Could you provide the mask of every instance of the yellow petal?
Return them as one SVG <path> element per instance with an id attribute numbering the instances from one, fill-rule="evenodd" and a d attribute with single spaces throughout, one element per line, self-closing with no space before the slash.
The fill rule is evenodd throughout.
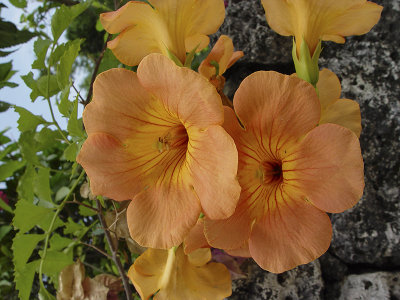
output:
<path id="1" fill-rule="evenodd" d="M 341 85 L 339 79 L 336 74 L 329 70 L 325 68 L 319 72 L 319 79 L 317 84 L 317 88 L 321 106 L 321 111 L 324 111 L 327 107 L 327 106 L 331 104 L 340 98 L 341 92 Z"/>

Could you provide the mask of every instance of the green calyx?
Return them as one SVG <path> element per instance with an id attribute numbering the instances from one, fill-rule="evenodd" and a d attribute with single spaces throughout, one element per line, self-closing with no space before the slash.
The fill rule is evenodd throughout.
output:
<path id="1" fill-rule="evenodd" d="M 320 54 L 322 50 L 321 45 L 321 40 L 318 44 L 316 48 L 312 57 L 308 46 L 305 40 L 303 39 L 300 49 L 299 58 L 297 52 L 296 42 L 293 38 L 293 44 L 292 55 L 296 71 L 297 76 L 313 85 L 315 88 L 319 78 L 319 69 L 318 62 Z"/>

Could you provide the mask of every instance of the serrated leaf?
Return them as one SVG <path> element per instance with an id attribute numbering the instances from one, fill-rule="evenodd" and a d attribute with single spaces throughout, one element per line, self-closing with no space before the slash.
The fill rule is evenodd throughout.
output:
<path id="1" fill-rule="evenodd" d="M 16 45 L 27 42 L 28 41 L 32 38 L 38 34 L 30 32 L 27 30 L 18 30 L 16 26 L 13 23 L 4 21 L 0 18 L 0 49 L 5 48 L 7 48 Z"/>
<path id="2" fill-rule="evenodd" d="M 36 80 L 33 77 L 33 73 L 31 72 L 26 75 L 20 77 L 24 82 L 31 90 L 30 97 L 33 103 L 37 98 L 39 95 L 40 97 L 40 93 L 38 89 Z"/>
<path id="3" fill-rule="evenodd" d="M 14 265 L 16 270 L 20 270 L 24 268 L 24 266 L 27 262 L 38 243 L 45 238 L 45 234 L 24 234 L 18 233 L 14 238 L 12 248 L 14 256 Z"/>
<path id="4" fill-rule="evenodd" d="M 15 228 L 20 230 L 20 232 L 24 233 L 28 231 L 40 223 L 43 225 L 43 219 L 49 215 L 53 215 L 53 210 L 48 208 L 42 207 L 37 206 L 22 199 L 16 203 L 16 207 L 14 213 L 15 213 L 13 221 L 13 224 Z M 48 228 L 48 226 L 44 226 Z"/>
<path id="5" fill-rule="evenodd" d="M 66 160 L 73 162 L 76 160 L 77 152 L 78 154 L 79 147 L 77 143 L 71 143 L 64 151 L 63 156 L 64 156 Z"/>
<path id="6" fill-rule="evenodd" d="M 73 251 L 69 251 L 66 253 L 58 251 L 50 250 L 48 250 L 44 262 L 43 267 L 43 271 L 46 275 L 51 276 L 58 275 L 59 272 L 65 267 L 73 263 Z"/>
<path id="7" fill-rule="evenodd" d="M 61 43 L 63 44 L 59 44 L 50 55 L 49 60 L 49 65 L 52 66 L 59 62 L 60 59 L 63 54 L 67 48 L 67 44 L 65 43 Z"/>
<path id="8" fill-rule="evenodd" d="M 57 76 L 52 74 L 51 74 L 49 78 L 47 77 L 49 76 L 45 75 L 41 77 L 37 80 L 37 85 L 40 95 L 46 98 L 49 98 L 56 94 L 60 91 L 57 80 Z M 48 89 L 49 93 L 47 95 L 47 91 Z"/>
<path id="9" fill-rule="evenodd" d="M 60 235 L 56 233 L 54 234 L 53 234 L 50 240 L 50 246 L 49 250 L 52 251 L 59 251 L 73 244 L 77 242 L 73 240 L 65 237 L 60 236 Z"/>
<path id="10" fill-rule="evenodd" d="M 78 223 L 76 223 L 70 218 L 68 218 L 68 222 L 65 225 L 64 231 L 64 235 L 71 234 L 78 236 L 81 231 L 85 229 L 86 228 L 82 225 Z"/>
<path id="11" fill-rule="evenodd" d="M 18 144 L 21 152 L 21 154 L 26 161 L 34 165 L 39 165 L 39 161 L 37 156 L 36 154 L 38 150 L 37 143 L 34 139 L 34 133 L 31 131 L 24 131 L 26 132 L 22 132 L 19 138 Z"/>
<path id="12" fill-rule="evenodd" d="M 51 203 L 52 201 L 50 185 L 49 179 L 50 177 L 50 170 L 47 168 L 39 168 L 39 170 L 35 179 L 34 191 L 35 193 L 41 200 L 46 201 Z"/>
<path id="13" fill-rule="evenodd" d="M 55 146 L 57 146 L 57 141 L 61 139 L 61 135 L 60 135 L 59 131 L 55 131 L 50 129 L 46 127 L 45 127 L 41 129 L 41 131 L 36 133 L 35 136 L 35 140 L 40 144 L 40 148 L 38 149 L 42 150 L 49 149 Z"/>
<path id="14" fill-rule="evenodd" d="M 53 36 L 54 42 L 56 42 L 64 31 L 70 25 L 74 18 L 81 14 L 85 10 L 86 10 L 90 3 L 83 3 L 72 6 L 68 7 L 63 5 L 55 12 L 51 21 L 51 28 Z"/>
<path id="15" fill-rule="evenodd" d="M 19 292 L 19 298 L 22 300 L 29 300 L 30 295 L 35 274 L 36 270 L 39 266 L 40 262 L 39 260 L 35 260 L 35 261 L 29 263 L 25 265 L 22 269 L 18 270 L 16 270 L 14 278 L 16 284 L 16 288 Z"/>
<path id="16" fill-rule="evenodd" d="M 0 113 L 3 112 L 7 111 L 11 106 L 12 105 L 8 103 L 3 101 L 0 101 Z"/>
<path id="17" fill-rule="evenodd" d="M 25 8 L 27 5 L 27 1 L 25 0 L 9 0 L 9 2 L 13 5 L 18 8 Z"/>
<path id="18" fill-rule="evenodd" d="M 42 69 L 46 68 L 45 61 L 46 56 L 48 49 L 51 44 L 51 41 L 46 39 L 44 40 L 40 38 L 35 41 L 34 46 L 34 51 L 37 57 L 35 61 L 33 62 L 32 67 L 34 69 Z"/>
<path id="19" fill-rule="evenodd" d="M 18 120 L 18 128 L 21 132 L 30 131 L 30 130 L 35 131 L 37 126 L 41 124 L 48 124 L 48 122 L 40 116 L 35 115 L 33 114 L 29 111 L 24 108 L 16 106 L 15 105 L 14 109 L 19 115 L 20 116 Z"/>
<path id="20" fill-rule="evenodd" d="M 60 102 L 58 104 L 58 108 L 61 114 L 66 117 L 69 117 L 73 109 L 74 104 L 72 103 L 74 102 L 69 101 L 70 85 L 66 86 L 68 87 L 65 87 L 61 94 Z"/>
<path id="21" fill-rule="evenodd" d="M 78 55 L 80 49 L 80 45 L 82 41 L 78 39 L 68 43 L 68 47 L 67 49 L 62 56 L 61 56 L 59 65 L 57 67 L 57 78 L 58 84 L 60 89 L 63 89 L 68 85 L 69 81 L 69 77 L 71 73 L 73 63 Z"/>
<path id="22" fill-rule="evenodd" d="M 75 102 L 74 101 L 74 106 L 69 119 L 67 127 L 68 131 L 71 136 L 78 137 L 84 139 L 85 137 L 83 129 L 83 124 L 81 119 L 77 120 L 78 103 L 77 98 Z"/>
<path id="23" fill-rule="evenodd" d="M 30 203 L 32 203 L 34 199 L 33 184 L 36 173 L 32 165 L 28 165 L 25 170 L 25 172 L 21 177 L 18 183 L 17 191 L 19 199 L 23 199 Z"/>
<path id="24" fill-rule="evenodd" d="M 25 165 L 25 162 L 23 161 L 10 161 L 0 165 L 0 181 L 4 181 L 6 179 L 10 177 L 14 174 L 14 172 L 21 168 Z"/>

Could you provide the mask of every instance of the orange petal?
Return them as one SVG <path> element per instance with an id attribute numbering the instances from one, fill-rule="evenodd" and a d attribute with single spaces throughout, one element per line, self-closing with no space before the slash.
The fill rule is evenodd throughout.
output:
<path id="1" fill-rule="evenodd" d="M 317 88 L 321 105 L 321 110 L 323 111 L 331 104 L 335 101 L 340 98 L 341 92 L 341 87 L 340 82 L 337 76 L 333 72 L 328 69 L 322 69 L 319 73 L 319 79 L 317 84 Z"/>
<path id="2" fill-rule="evenodd" d="M 137 72 L 140 81 L 143 86 L 161 100 L 168 112 L 173 116 L 179 119 L 182 123 L 187 128 L 193 125 L 202 128 L 212 125 L 221 125 L 223 121 L 223 110 L 220 98 L 214 86 L 209 83 L 206 79 L 199 74 L 186 68 L 181 68 L 177 66 L 170 60 L 164 56 L 159 54 L 152 54 L 143 59 L 139 66 Z"/>
<path id="3" fill-rule="evenodd" d="M 284 36 L 288 36 L 293 35 L 293 28 L 294 26 L 293 21 L 295 21 L 290 13 L 290 7 L 287 1 L 277 0 L 263 0 L 261 1 L 265 11 L 267 21 L 269 25 L 273 30 L 279 34 Z"/>
<path id="4" fill-rule="evenodd" d="M 204 219 L 200 217 L 197 221 L 196 225 L 190 230 L 189 234 L 185 237 L 184 242 L 184 250 L 185 254 L 188 254 L 199 248 L 208 248 L 210 247 L 205 237 L 204 232 Z"/>
<path id="5" fill-rule="evenodd" d="M 362 196 L 364 185 L 363 162 L 359 143 L 358 139 L 354 133 L 348 129 L 334 124 L 323 124 L 308 133 L 295 152 L 290 157 L 290 162 L 285 163 L 282 168 L 284 174 L 284 178 L 287 182 L 291 181 L 299 190 L 303 191 L 309 201 L 322 210 L 336 213 L 341 212 L 354 206 Z"/>
<path id="6" fill-rule="evenodd" d="M 251 257 L 251 254 L 249 248 L 249 244 L 247 240 L 243 245 L 238 248 L 229 250 L 225 250 L 228 254 L 232 256 L 243 257 Z"/>
<path id="7" fill-rule="evenodd" d="M 88 138 L 83 145 L 81 150 L 77 158 L 77 162 L 82 165 L 89 177 L 91 190 L 94 195 L 103 195 L 118 201 L 126 200 L 131 198 L 144 187 L 143 184 L 135 174 L 129 171 L 132 167 L 132 158 L 122 143 L 117 139 L 109 134 L 101 133 L 92 133 Z"/>
<path id="8" fill-rule="evenodd" d="M 317 125 L 320 117 L 320 106 L 318 98 L 314 88 L 306 82 L 293 76 L 289 76 L 270 71 L 269 72 L 261 71 L 254 73 L 243 80 L 234 97 L 234 106 L 236 112 L 247 131 L 252 131 L 261 139 L 261 143 L 268 143 L 262 147 L 275 153 L 279 149 L 283 151 L 298 141 L 296 140 L 305 134 Z"/>
<path id="9" fill-rule="evenodd" d="M 321 211 L 308 202 L 299 199 L 295 196 L 290 195 L 290 198 L 286 198 L 285 202 L 279 204 L 277 208 L 260 220 L 255 224 L 249 242 L 249 246 L 250 252 L 254 260 L 264 269 L 274 273 L 280 273 L 291 269 L 299 265 L 308 263 L 322 255 L 328 248 L 330 244 L 332 234 L 332 230 L 330 220 L 326 213 Z"/>
<path id="10" fill-rule="evenodd" d="M 328 106 L 326 110 L 322 113 L 321 117 L 320 124 L 328 123 L 332 123 L 340 125 L 347 128 L 351 130 L 359 137 L 361 133 L 361 116 L 359 104 L 355 101 L 347 99 L 340 99 Z"/>
<path id="11" fill-rule="evenodd" d="M 172 178 L 168 185 L 159 184 L 153 188 L 151 187 L 137 195 L 130 204 L 127 211 L 127 218 L 129 230 L 132 238 L 142 246 L 146 247 L 167 249 L 180 244 L 195 224 L 201 211 L 201 207 L 198 200 L 189 184 L 176 181 Z"/>
<path id="12" fill-rule="evenodd" d="M 244 56 L 244 52 L 242 51 L 235 51 L 232 55 L 228 63 L 227 69 L 231 67 L 235 62 Z"/>
<path id="13" fill-rule="evenodd" d="M 197 71 L 208 79 L 210 79 L 215 75 L 221 75 L 225 72 L 232 57 L 234 48 L 232 41 L 229 37 L 225 35 L 221 35 L 217 41 L 209 54 L 206 58 L 200 65 Z M 214 66 L 209 63 L 213 61 L 217 62 L 219 65 L 219 72 L 220 73 L 216 74 L 216 70 Z M 236 60 L 240 58 L 236 56 Z"/>
<path id="14" fill-rule="evenodd" d="M 232 139 L 221 126 L 211 126 L 204 130 L 199 130 L 192 128 L 188 129 L 189 142 L 187 156 L 187 163 L 192 175 L 194 189 L 199 198 L 205 215 L 211 219 L 222 219 L 231 216 L 235 210 L 240 193 L 240 187 L 236 178 L 238 159 L 235 143 Z"/>
<path id="15" fill-rule="evenodd" d="M 190 52 L 194 49 L 196 48 L 196 52 L 198 52 L 205 48 L 209 45 L 210 40 L 208 36 L 203 34 L 198 34 L 187 37 L 185 40 L 185 46 L 186 52 Z"/>

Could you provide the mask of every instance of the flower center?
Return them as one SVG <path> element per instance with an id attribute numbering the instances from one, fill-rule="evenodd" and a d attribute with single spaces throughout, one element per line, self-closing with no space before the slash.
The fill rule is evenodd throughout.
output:
<path id="1" fill-rule="evenodd" d="M 157 146 L 158 149 L 161 154 L 163 151 L 167 151 L 171 149 L 178 148 L 184 145 L 186 146 L 188 142 L 188 136 L 185 127 L 181 124 L 174 126 L 167 130 L 162 136 L 158 137 Z"/>
<path id="2" fill-rule="evenodd" d="M 262 182 L 262 184 L 266 185 L 278 183 L 282 182 L 283 178 L 282 167 L 282 163 L 279 161 L 265 161 L 261 163 L 260 168 L 260 178 Z"/>

